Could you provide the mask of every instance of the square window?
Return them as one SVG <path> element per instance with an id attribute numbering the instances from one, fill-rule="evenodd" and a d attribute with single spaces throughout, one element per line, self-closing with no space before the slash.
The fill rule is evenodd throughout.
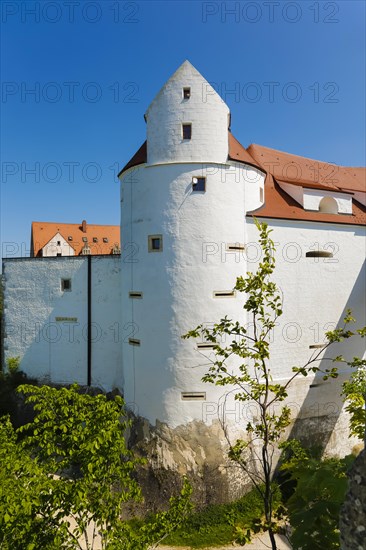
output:
<path id="1" fill-rule="evenodd" d="M 61 279 L 61 291 L 71 291 L 71 279 Z"/>
<path id="2" fill-rule="evenodd" d="M 184 87 L 183 90 L 183 98 L 187 100 L 190 99 L 191 94 L 191 90 L 190 87 Z"/>
<path id="3" fill-rule="evenodd" d="M 149 235 L 148 238 L 148 251 L 151 252 L 161 252 L 163 248 L 163 246 L 162 235 Z"/>
<path id="4" fill-rule="evenodd" d="M 192 191 L 195 192 L 205 192 L 206 188 L 206 178 L 204 177 L 193 177 L 192 180 Z"/>
<path id="5" fill-rule="evenodd" d="M 192 125 L 189 123 L 183 123 L 182 126 L 182 131 L 183 139 L 186 140 L 190 140 L 192 136 Z"/>

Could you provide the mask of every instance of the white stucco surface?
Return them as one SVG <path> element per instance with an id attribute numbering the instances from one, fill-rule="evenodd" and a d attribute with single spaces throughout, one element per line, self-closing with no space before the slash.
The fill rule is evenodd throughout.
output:
<path id="1" fill-rule="evenodd" d="M 33 258 L 4 261 L 5 299 L 5 337 L 4 341 L 5 358 L 19 356 L 21 360 L 21 369 L 30 376 L 58 383 L 87 383 L 87 355 L 88 321 L 87 290 L 88 286 L 87 265 L 88 259 L 79 257 L 59 258 Z M 91 329 L 92 343 L 91 349 L 92 371 L 92 384 L 109 390 L 117 385 L 121 386 L 120 328 L 120 262 L 118 256 L 92 256 L 91 260 L 92 284 Z M 61 279 L 71 279 L 71 291 L 61 291 Z"/>

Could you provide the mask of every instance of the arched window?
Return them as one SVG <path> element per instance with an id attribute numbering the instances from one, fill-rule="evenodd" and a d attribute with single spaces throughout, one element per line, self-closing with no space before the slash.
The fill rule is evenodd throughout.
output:
<path id="1" fill-rule="evenodd" d="M 337 214 L 338 212 L 338 205 L 336 200 L 332 197 L 323 197 L 320 202 L 319 205 L 319 211 L 325 213 Z"/>

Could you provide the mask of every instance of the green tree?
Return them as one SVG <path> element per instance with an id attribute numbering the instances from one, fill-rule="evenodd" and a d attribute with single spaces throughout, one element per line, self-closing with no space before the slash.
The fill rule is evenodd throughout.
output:
<path id="1" fill-rule="evenodd" d="M 9 421 L 3 420 L 0 445 L 0 521 L 0 548 L 6 550 L 14 547 L 29 550 L 35 549 L 82 548 L 93 549 L 97 545 L 104 549 L 143 550 L 163 537 L 180 523 L 190 510 L 190 486 L 186 481 L 180 496 L 172 500 L 169 511 L 159 514 L 141 529 L 141 534 L 137 535 L 129 524 L 120 518 L 126 503 L 141 500 L 141 491 L 133 476 L 134 468 L 144 460 L 136 458 L 126 445 L 125 439 L 126 431 L 130 423 L 124 411 L 122 398 L 118 396 L 109 401 L 104 395 L 93 396 L 81 393 L 76 385 L 60 389 L 22 385 L 18 390 L 26 396 L 26 402 L 34 404 L 35 420 L 14 432 Z"/>
<path id="2" fill-rule="evenodd" d="M 347 471 L 355 458 L 351 455 L 343 459 L 333 458 L 320 459 L 319 453 L 313 453 L 302 448 L 297 440 L 292 440 L 281 445 L 285 455 L 281 466 L 281 470 L 289 473 L 292 480 L 297 482 L 293 493 L 286 503 L 290 523 L 292 528 L 291 541 L 294 550 L 335 550 L 340 548 L 339 514 L 346 492 L 348 483 Z"/>
<path id="3" fill-rule="evenodd" d="M 324 360 L 323 352 L 334 343 L 349 338 L 355 334 L 347 326 L 354 320 L 348 312 L 344 321 L 344 326 L 326 333 L 326 341 L 322 348 L 316 350 L 304 365 L 292 367 L 292 375 L 285 384 L 274 383 L 269 363 L 270 353 L 270 333 L 275 327 L 277 320 L 282 314 L 282 300 L 280 291 L 271 277 L 275 269 L 275 248 L 267 224 L 256 222 L 263 258 L 255 273 L 248 272 L 246 277 L 238 277 L 234 289 L 245 294 L 244 309 L 248 314 L 252 322 L 253 330 L 249 330 L 244 324 L 224 317 L 211 328 L 200 325 L 183 336 L 183 338 L 202 338 L 206 341 L 213 343 L 215 358 L 202 380 L 220 386 L 229 386 L 234 393 L 237 401 L 254 403 L 258 410 L 258 419 L 248 423 L 245 427 L 247 437 L 232 443 L 227 434 L 227 426 L 222 418 L 222 425 L 229 444 L 229 457 L 239 465 L 250 479 L 263 500 L 265 513 L 265 518 L 260 527 L 268 532 L 273 550 L 277 548 L 275 538 L 276 529 L 275 512 L 273 505 L 275 489 L 272 484 L 274 465 L 274 454 L 291 421 L 290 409 L 284 402 L 288 395 L 288 391 L 295 378 L 320 371 L 320 361 Z M 331 366 L 323 371 L 324 379 L 337 377 L 337 367 Z M 249 451 L 256 456 L 256 461 L 250 460 Z M 243 536 L 241 543 L 249 541 L 249 536 Z M 365 335 L 364 330 L 358 330 L 361 336 Z M 334 360 L 344 361 L 343 357 L 338 357 Z M 236 359 L 237 366 L 233 366 L 233 359 Z M 226 340 L 230 340 L 227 345 L 222 345 Z"/>
<path id="4" fill-rule="evenodd" d="M 351 375 L 350 380 L 343 383 L 342 394 L 347 403 L 346 407 L 346 411 L 350 413 L 350 434 L 361 439 L 366 439 L 366 411 L 365 407 L 366 399 L 366 360 L 354 358 L 353 364 L 357 369 L 357 371 Z"/>

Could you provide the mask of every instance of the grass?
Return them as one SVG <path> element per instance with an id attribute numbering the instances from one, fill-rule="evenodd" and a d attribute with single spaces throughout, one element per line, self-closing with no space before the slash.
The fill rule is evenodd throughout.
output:
<path id="1" fill-rule="evenodd" d="M 205 548 L 211 546 L 226 545 L 232 543 L 235 539 L 235 527 L 239 526 L 243 528 L 251 525 L 256 518 L 260 518 L 263 514 L 263 504 L 257 492 L 253 490 L 238 500 L 229 504 L 211 505 L 201 511 L 192 514 L 181 528 L 165 539 L 162 544 L 173 546 L 189 546 L 192 548 Z M 277 502 L 279 505 L 280 496 L 278 491 L 278 498 Z"/>

